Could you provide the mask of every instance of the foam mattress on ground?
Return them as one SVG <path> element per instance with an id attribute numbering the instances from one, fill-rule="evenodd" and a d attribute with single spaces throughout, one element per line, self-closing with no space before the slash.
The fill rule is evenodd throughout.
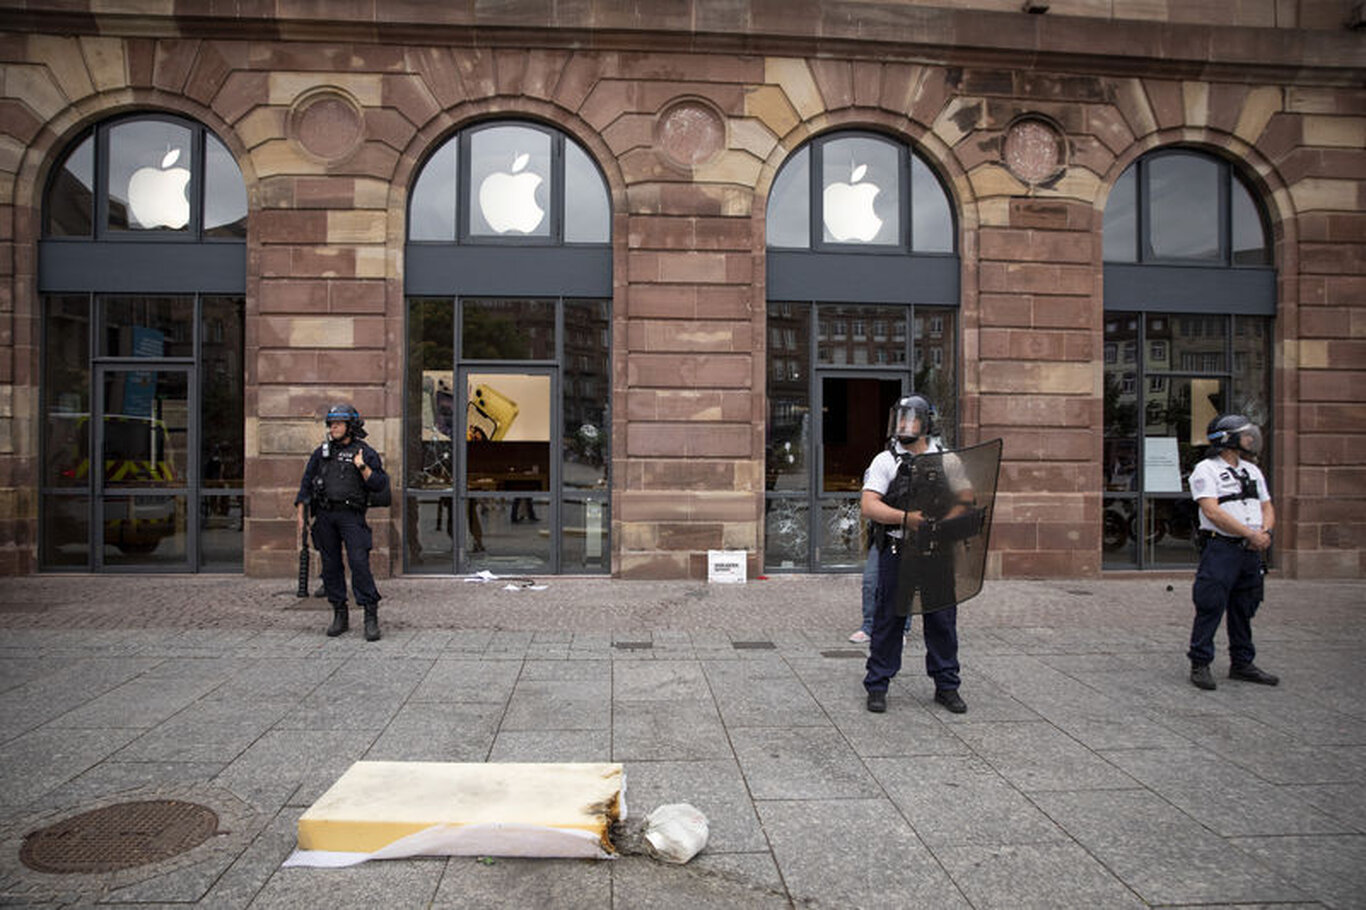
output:
<path id="1" fill-rule="evenodd" d="M 623 766 L 615 763 L 456 763 L 358 761 L 302 815 L 298 823 L 298 844 L 301 851 L 324 851 L 372 858 L 425 855 L 577 856 L 609 855 L 615 851 L 610 840 L 610 825 L 625 815 Z"/>

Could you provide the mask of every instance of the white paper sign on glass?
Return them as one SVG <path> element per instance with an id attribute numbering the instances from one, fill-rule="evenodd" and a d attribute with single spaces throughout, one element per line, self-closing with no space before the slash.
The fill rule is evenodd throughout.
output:
<path id="1" fill-rule="evenodd" d="M 1170 492 L 1182 492 L 1182 487 L 1177 440 L 1175 437 L 1145 437 L 1144 456 L 1144 482 L 1145 492 L 1153 493 Z"/>

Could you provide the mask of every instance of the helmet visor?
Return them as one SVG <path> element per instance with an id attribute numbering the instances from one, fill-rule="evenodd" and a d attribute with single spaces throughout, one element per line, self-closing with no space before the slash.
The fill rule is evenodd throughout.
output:
<path id="1" fill-rule="evenodd" d="M 1263 444 L 1263 437 L 1259 427 L 1254 424 L 1250 424 L 1232 434 L 1237 448 L 1246 453 L 1254 456 L 1261 453 Z"/>
<path id="2" fill-rule="evenodd" d="M 902 438 L 917 438 L 925 433 L 928 423 L 928 415 L 924 408 L 917 406 L 898 406 L 892 410 L 889 416 L 888 436 Z"/>

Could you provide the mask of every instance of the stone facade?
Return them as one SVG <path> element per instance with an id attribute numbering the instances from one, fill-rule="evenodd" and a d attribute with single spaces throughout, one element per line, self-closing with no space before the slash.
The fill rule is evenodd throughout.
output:
<path id="1" fill-rule="evenodd" d="M 965 441 L 1003 437 L 1005 456 L 989 571 L 1001 577 L 1076 577 L 1100 573 L 1102 272 L 1100 230 L 1108 189 L 1140 154 L 1172 143 L 1205 148 L 1241 164 L 1271 216 L 1279 283 L 1275 346 L 1276 494 L 1284 570 L 1305 577 L 1361 577 L 1366 556 L 1366 31 L 1347 29 L 1350 2 L 1053 0 L 1044 16 L 1021 13 L 1019 0 L 967 2 L 581 2 L 535 18 L 518 5 L 350 0 L 83 2 L 31 0 L 0 12 L 0 573 L 36 569 L 38 361 L 35 262 L 43 187 L 58 155 L 83 127 L 133 109 L 176 112 L 205 124 L 235 155 L 248 189 L 246 572 L 290 576 L 297 547 L 290 505 L 323 402 L 345 395 L 370 417 L 371 441 L 394 463 L 400 455 L 404 345 L 403 250 L 407 193 L 423 155 L 452 130 L 490 115 L 529 117 L 552 124 L 579 142 L 601 165 L 613 200 L 613 572 L 623 577 L 705 577 L 707 549 L 748 549 L 751 576 L 761 570 L 765 431 L 765 201 L 778 167 L 805 140 L 837 127 L 872 128 L 911 142 L 945 176 L 958 211 L 961 261 L 960 422 Z M 1024 114 L 1057 127 L 1060 160 L 1026 133 L 1006 152 L 1007 131 Z M 398 508 L 377 534 L 376 566 L 398 571 Z"/>

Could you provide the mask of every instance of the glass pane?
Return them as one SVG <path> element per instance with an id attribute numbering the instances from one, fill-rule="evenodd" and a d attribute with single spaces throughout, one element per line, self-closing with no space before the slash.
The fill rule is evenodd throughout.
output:
<path id="1" fill-rule="evenodd" d="M 185 564 L 187 550 L 186 497 L 182 495 L 139 495 L 107 497 L 103 503 L 104 537 L 103 560 L 107 566 L 147 566 Z"/>
<path id="2" fill-rule="evenodd" d="M 1102 555 L 1103 568 L 1133 567 L 1137 565 L 1136 518 L 1135 499 L 1106 496 L 1103 500 Z"/>
<path id="3" fill-rule="evenodd" d="M 411 496 L 406 499 L 405 513 L 406 531 L 404 538 L 407 548 L 407 571 L 414 572 L 452 573 L 454 569 L 453 551 L 452 500 L 449 496 L 434 500 L 420 500 Z"/>
<path id="4" fill-rule="evenodd" d="M 566 139 L 564 143 L 565 153 L 565 199 L 564 240 L 568 243 L 607 243 L 610 239 L 610 204 L 606 183 L 589 155 L 575 143 Z"/>
<path id="5" fill-rule="evenodd" d="M 46 231 L 49 236 L 91 236 L 93 224 L 94 153 L 95 144 L 93 136 L 89 136 L 70 152 L 53 177 L 46 203 Z"/>
<path id="6" fill-rule="evenodd" d="M 918 156 L 911 155 L 912 249 L 917 252 L 952 253 L 955 247 L 955 232 L 949 199 L 942 186 L 932 171 Z"/>
<path id="7" fill-rule="evenodd" d="M 466 377 L 466 463 L 467 489 L 474 491 L 545 491 L 549 489 L 550 420 L 551 416 L 550 377 L 546 375 L 498 373 L 468 373 Z"/>
<path id="8" fill-rule="evenodd" d="M 1198 560 L 1198 552 L 1195 546 L 1195 535 L 1198 528 L 1198 505 L 1188 497 L 1178 499 L 1149 497 L 1146 501 L 1145 516 L 1145 566 L 1194 566 Z"/>
<path id="9" fill-rule="evenodd" d="M 1148 240 L 1151 256 L 1160 259 L 1183 259 L 1216 260 L 1220 257 L 1219 229 L 1219 183 L 1221 168 L 1217 161 L 1202 155 L 1178 153 L 1158 155 L 1147 160 L 1149 216 Z"/>
<path id="10" fill-rule="evenodd" d="M 783 570 L 806 571 L 809 567 L 808 536 L 809 532 L 808 521 L 809 507 L 806 499 L 786 498 L 769 498 L 766 502 L 765 531 L 765 567 L 769 570 Z"/>
<path id="11" fill-rule="evenodd" d="M 767 246 L 778 248 L 810 248 L 810 147 L 805 147 L 792 156 L 778 173 L 770 193 L 766 218 Z"/>
<path id="12" fill-rule="evenodd" d="M 239 167 L 230 152 L 217 137 L 206 133 L 205 158 L 204 232 L 206 236 L 244 238 L 246 233 L 248 202 L 245 186 Z"/>
<path id="13" fill-rule="evenodd" d="M 467 300 L 462 302 L 462 358 L 468 360 L 550 360 L 556 357 L 555 332 L 555 307 L 553 301 L 522 299 L 498 299 L 494 300 Z"/>
<path id="14" fill-rule="evenodd" d="M 805 304 L 771 303 L 768 308 L 768 380 L 767 384 L 768 416 L 766 435 L 766 490 L 807 490 L 810 445 L 809 356 L 810 306 Z"/>
<path id="15" fill-rule="evenodd" d="M 1191 315 L 1151 314 L 1146 317 L 1146 369 L 1151 370 L 1167 370 L 1210 373 L 1227 371 L 1227 342 L 1229 327 L 1229 317 L 1224 315 Z"/>
<path id="16" fill-rule="evenodd" d="M 1104 387 L 1103 398 L 1105 489 L 1109 491 L 1129 491 L 1138 489 L 1138 376 L 1137 371 L 1138 313 L 1105 313 L 1103 358 L 1104 366 Z M 1111 507 L 1106 505 L 1106 552 L 1120 545 L 1109 543 L 1114 537 Z"/>
<path id="17" fill-rule="evenodd" d="M 829 365 L 878 365 L 889 364 L 904 368 L 906 344 L 905 331 L 906 307 L 841 304 L 820 306 L 817 345 L 818 363 Z"/>
<path id="18" fill-rule="evenodd" d="M 1137 227 L 1136 206 L 1137 196 L 1136 165 L 1130 165 L 1121 175 L 1110 192 L 1104 213 L 1103 242 L 1103 257 L 1105 262 L 1133 263 L 1137 261 Z"/>
<path id="19" fill-rule="evenodd" d="M 71 567 L 88 569 L 90 557 L 89 497 L 84 496 L 72 496 L 46 495 L 42 499 L 40 561 L 43 568 Z"/>
<path id="20" fill-rule="evenodd" d="M 610 570 L 610 548 L 608 538 L 610 519 L 608 504 L 604 500 L 591 499 L 587 500 L 565 500 L 561 507 L 561 520 L 564 528 L 561 538 L 560 571 L 564 573 L 577 574 L 606 573 Z"/>
<path id="21" fill-rule="evenodd" d="M 542 497 L 479 497 L 466 499 L 467 536 L 463 571 L 475 572 L 487 569 L 498 574 L 513 572 L 542 573 L 550 571 L 551 536 L 543 532 L 549 522 L 549 500 Z"/>
<path id="22" fill-rule="evenodd" d="M 245 421 L 243 387 L 244 365 L 244 300 L 239 297 L 209 297 L 202 301 L 201 358 L 200 384 L 202 401 L 201 422 L 201 460 L 204 486 L 210 488 L 240 488 L 244 485 Z"/>
<path id="23" fill-rule="evenodd" d="M 607 489 L 607 467 L 610 455 L 610 437 L 609 408 L 611 385 L 609 354 L 610 326 L 608 303 L 604 301 L 566 301 L 565 306 L 565 335 L 562 368 L 563 396 L 562 484 L 565 489 Z"/>
<path id="24" fill-rule="evenodd" d="M 100 355 L 114 357 L 175 357 L 188 358 L 193 356 L 194 301 L 192 297 L 120 297 L 99 297 L 100 327 Z"/>
<path id="25" fill-rule="evenodd" d="M 201 501 L 200 526 L 200 569 L 206 571 L 241 572 L 243 568 L 243 522 L 245 497 L 240 495 L 216 495 L 203 497 Z"/>
<path id="26" fill-rule="evenodd" d="M 860 500 L 857 496 L 845 499 L 833 500 L 821 500 L 821 536 L 818 542 L 818 567 L 825 569 L 861 568 L 864 562 Z"/>
<path id="27" fill-rule="evenodd" d="M 940 432 L 944 442 L 950 446 L 954 444 L 957 421 L 956 350 L 956 332 L 957 310 L 953 308 L 915 307 L 913 321 L 913 342 L 914 390 L 928 397 L 938 411 Z"/>
<path id="28" fill-rule="evenodd" d="M 458 140 L 448 141 L 429 158 L 413 186 L 409 207 L 409 241 L 455 241 L 456 233 Z"/>
<path id="29" fill-rule="evenodd" d="M 1232 410 L 1245 416 L 1262 427 L 1265 437 L 1271 418 L 1272 333 L 1274 325 L 1268 317 L 1236 316 L 1234 320 L 1233 348 L 1234 352 Z M 1263 451 L 1263 462 L 1270 453 L 1269 447 Z"/>
<path id="30" fill-rule="evenodd" d="M 1232 258 L 1235 265 L 1271 265 L 1271 253 L 1260 209 L 1248 188 L 1241 179 L 1235 176 L 1231 181 Z"/>
<path id="31" fill-rule="evenodd" d="M 548 237 L 550 232 L 549 203 L 551 196 L 551 137 L 541 130 L 518 126 L 500 126 L 474 131 L 470 138 L 470 196 L 469 233 L 478 236 L 527 236 Z"/>
<path id="32" fill-rule="evenodd" d="M 438 299 L 410 299 L 408 303 L 407 338 L 408 357 L 405 394 L 406 486 L 419 489 L 450 489 L 453 483 L 454 351 L 454 301 L 448 298 Z"/>
<path id="33" fill-rule="evenodd" d="M 90 433 L 89 420 L 89 299 L 83 296 L 50 297 L 45 300 L 43 334 L 43 387 L 44 427 L 42 481 L 43 486 L 88 487 Z"/>
<path id="34" fill-rule="evenodd" d="M 886 444 L 887 415 L 901 394 L 902 384 L 899 379 L 827 377 L 822 380 L 822 492 L 856 492 L 862 490 L 864 473 L 872 459 Z"/>
<path id="35" fill-rule="evenodd" d="M 140 120 L 115 125 L 109 129 L 109 198 L 108 227 L 117 230 L 184 230 L 190 222 L 191 130 L 162 120 Z"/>
<path id="36" fill-rule="evenodd" d="M 183 371 L 149 370 L 112 370 L 105 373 L 102 393 L 103 427 L 103 461 L 105 468 L 105 486 L 109 488 L 182 486 L 187 482 L 188 398 L 188 374 Z"/>
<path id="37" fill-rule="evenodd" d="M 870 137 L 850 137 L 828 141 L 822 147 L 823 161 L 821 178 L 824 237 L 826 242 L 896 245 L 901 242 L 901 222 L 900 148 L 890 142 Z"/>
<path id="38" fill-rule="evenodd" d="M 1177 493 L 1188 491 L 1187 478 L 1194 465 L 1205 453 L 1206 439 L 1205 432 L 1210 420 L 1221 411 L 1224 398 L 1223 381 L 1217 378 L 1149 377 L 1145 394 L 1145 418 L 1143 462 L 1143 491 L 1150 493 Z M 1169 447 L 1175 442 L 1175 465 Z"/>

